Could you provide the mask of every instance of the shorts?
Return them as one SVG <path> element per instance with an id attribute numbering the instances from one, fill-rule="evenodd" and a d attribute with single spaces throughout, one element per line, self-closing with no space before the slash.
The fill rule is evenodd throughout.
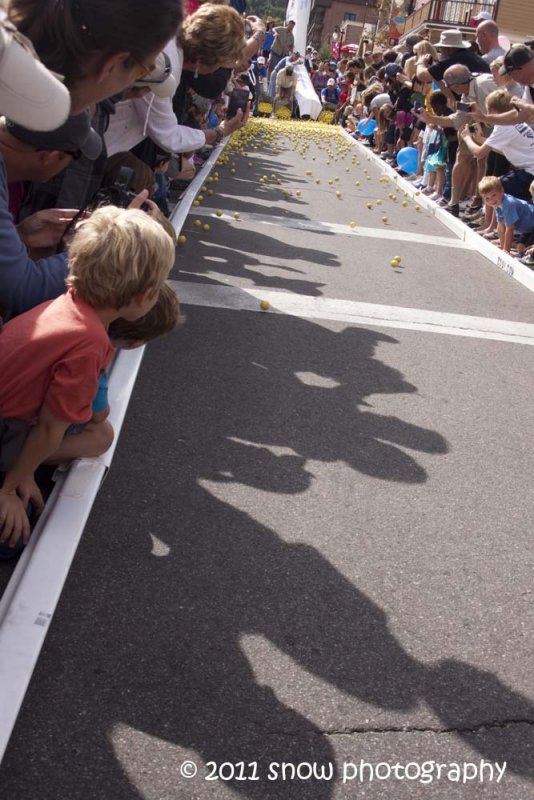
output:
<path id="1" fill-rule="evenodd" d="M 465 141 L 462 137 L 459 137 L 456 161 L 468 161 L 474 163 L 477 161 L 476 157 L 469 150 Z"/>
<path id="2" fill-rule="evenodd" d="M 0 417 L 0 472 L 5 472 L 9 471 L 19 456 L 31 427 L 30 423 L 17 419 Z"/>
<path id="3" fill-rule="evenodd" d="M 415 118 L 410 112 L 404 111 L 397 111 L 395 118 L 395 125 L 399 128 L 412 128 Z"/>
<path id="4" fill-rule="evenodd" d="M 534 244 L 534 231 L 528 231 L 530 232 L 520 234 L 519 239 L 518 237 L 518 242 L 523 245 L 527 248 Z"/>
<path id="5" fill-rule="evenodd" d="M 385 134 L 385 143 L 388 144 L 393 145 L 395 142 L 395 137 L 396 131 L 395 126 L 393 123 L 388 129 Z"/>
<path id="6" fill-rule="evenodd" d="M 502 154 L 492 151 L 488 154 L 486 172 L 486 176 L 494 176 L 499 177 L 510 171 L 511 166 L 507 159 Z"/>

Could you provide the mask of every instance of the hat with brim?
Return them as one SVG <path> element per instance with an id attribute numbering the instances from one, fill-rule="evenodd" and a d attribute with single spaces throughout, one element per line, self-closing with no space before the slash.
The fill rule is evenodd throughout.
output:
<path id="1" fill-rule="evenodd" d="M 134 87 L 139 88 L 149 88 L 157 97 L 173 97 L 176 92 L 177 86 L 177 82 L 171 71 L 171 64 L 169 56 L 165 52 L 161 52 L 157 56 L 154 69 L 147 75 L 135 82 Z"/>
<path id="2" fill-rule="evenodd" d="M 64 122 L 69 113 L 71 102 L 68 90 L 36 57 L 30 43 L 9 23 L 4 21 L 0 25 L 0 112 L 30 129 L 45 131 L 55 129 Z"/>
<path id="3" fill-rule="evenodd" d="M 9 134 L 21 142 L 30 146 L 37 150 L 58 151 L 69 153 L 80 153 L 91 161 L 96 160 L 103 150 L 103 141 L 100 135 L 92 128 L 89 112 L 85 111 L 80 114 L 69 117 L 65 123 L 54 131 L 33 131 L 22 126 L 10 119 L 6 119 L 6 129 Z"/>
<path id="4" fill-rule="evenodd" d="M 335 80 L 332 78 L 327 80 L 327 86 L 335 86 Z"/>
<path id="5" fill-rule="evenodd" d="M 471 43 L 462 39 L 462 35 L 461 30 L 453 29 L 442 31 L 441 33 L 439 42 L 435 45 L 436 49 L 446 48 L 457 49 L 470 49 Z"/>
<path id="6" fill-rule="evenodd" d="M 534 58 L 534 54 L 530 48 L 524 45 L 515 45 L 508 50 L 504 57 L 504 62 L 502 66 L 499 70 L 499 75 L 505 75 L 509 74 L 515 70 L 520 69 L 530 62 Z"/>

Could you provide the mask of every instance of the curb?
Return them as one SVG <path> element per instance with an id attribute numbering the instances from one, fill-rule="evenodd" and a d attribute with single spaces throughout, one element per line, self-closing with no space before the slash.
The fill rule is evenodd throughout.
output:
<path id="1" fill-rule="evenodd" d="M 412 199 L 417 197 L 417 203 L 442 223 L 458 237 L 513 279 L 532 292 L 534 292 L 534 271 L 511 256 L 504 253 L 491 242 L 480 236 L 460 219 L 454 217 L 444 209 L 437 206 L 424 195 L 416 195 L 416 191 L 411 183 L 400 176 L 392 167 L 345 131 L 343 128 L 343 133 L 361 153 L 365 153 L 375 165 L 379 167 L 380 171 L 396 182 Z"/>

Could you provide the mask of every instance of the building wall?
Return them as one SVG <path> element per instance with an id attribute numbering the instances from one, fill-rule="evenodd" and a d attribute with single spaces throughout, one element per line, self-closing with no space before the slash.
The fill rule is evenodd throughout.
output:
<path id="1" fill-rule="evenodd" d="M 528 37 L 534 37 L 534 0 L 500 0 L 497 15 L 497 20 L 500 34 L 507 36 L 512 42 L 516 41 L 521 42 Z"/>
<path id="2" fill-rule="evenodd" d="M 375 7 L 370 5 L 366 7 L 365 3 L 361 4 L 350 2 L 341 2 L 334 0 L 330 8 L 326 8 L 321 38 L 323 43 L 328 43 L 336 28 L 339 30 L 346 14 L 356 15 L 356 22 L 363 24 L 364 20 L 366 25 L 376 23 L 377 17 L 377 11 Z"/>

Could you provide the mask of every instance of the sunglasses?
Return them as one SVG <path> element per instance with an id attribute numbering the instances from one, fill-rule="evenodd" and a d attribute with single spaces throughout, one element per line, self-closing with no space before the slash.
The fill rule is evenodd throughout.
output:
<path id="1" fill-rule="evenodd" d="M 72 160 L 77 160 L 82 157 L 83 153 L 82 154 L 81 150 L 71 151 L 63 150 L 62 152 L 70 156 L 71 156 Z"/>
<path id="2" fill-rule="evenodd" d="M 159 84 L 164 82 L 168 78 L 171 73 L 171 63 L 169 58 L 166 53 L 162 53 L 164 60 L 164 64 L 163 69 L 157 71 L 157 76 L 151 79 L 149 77 L 155 70 L 157 66 L 153 64 L 150 68 L 146 67 L 139 61 L 139 66 L 143 68 L 143 74 L 136 78 L 136 82 L 141 81 L 146 84 Z"/>

